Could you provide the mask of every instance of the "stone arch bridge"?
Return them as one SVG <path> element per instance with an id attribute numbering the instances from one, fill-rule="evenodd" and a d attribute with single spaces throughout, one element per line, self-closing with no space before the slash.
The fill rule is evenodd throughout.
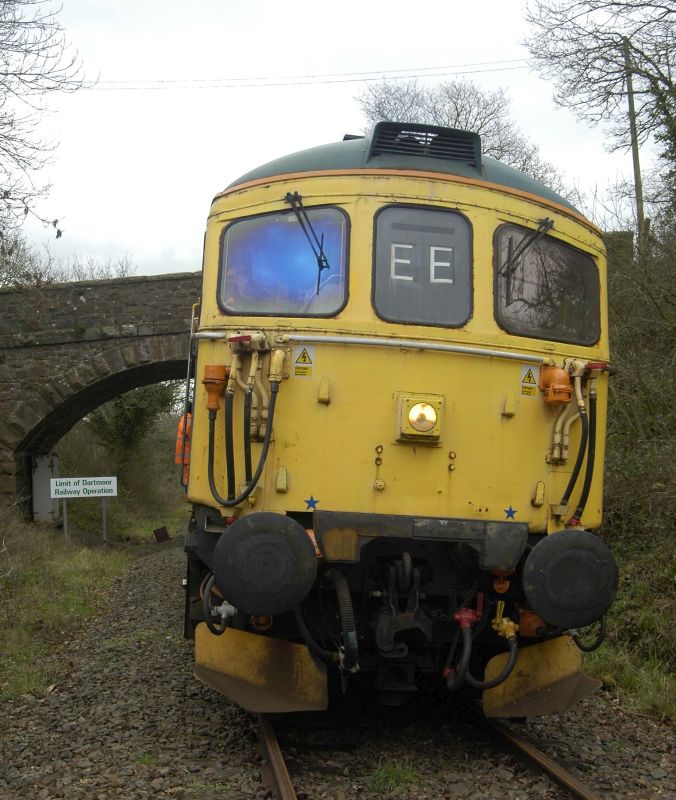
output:
<path id="1" fill-rule="evenodd" d="M 201 279 L 200 272 L 57 284 L 23 290 L 0 289 L 0 504 L 9 505 L 19 498 L 28 498 L 31 492 L 33 457 L 49 454 L 60 438 L 94 408 L 133 388 L 186 376 L 191 307 L 199 298 Z"/>

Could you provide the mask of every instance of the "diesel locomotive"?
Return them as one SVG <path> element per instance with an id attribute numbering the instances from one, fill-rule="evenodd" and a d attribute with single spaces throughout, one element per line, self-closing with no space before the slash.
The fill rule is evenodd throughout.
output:
<path id="1" fill-rule="evenodd" d="M 350 691 L 351 681 L 366 682 L 385 704 L 404 703 L 426 687 L 480 693 L 487 716 L 523 716 L 561 712 L 595 689 L 598 683 L 581 672 L 582 629 L 591 626 L 598 643 L 617 587 L 617 569 L 611 552 L 599 537 L 609 358 L 605 251 L 600 231 L 568 202 L 532 178 L 482 154 L 479 136 L 468 131 L 382 121 L 370 133 L 288 155 L 245 174 L 213 199 L 205 236 L 202 297 L 193 314 L 186 398 L 192 403 L 191 450 L 186 489 L 192 512 L 187 538 L 186 635 L 195 639 L 195 677 L 252 711 L 273 712 L 325 709 L 333 692 Z"/>

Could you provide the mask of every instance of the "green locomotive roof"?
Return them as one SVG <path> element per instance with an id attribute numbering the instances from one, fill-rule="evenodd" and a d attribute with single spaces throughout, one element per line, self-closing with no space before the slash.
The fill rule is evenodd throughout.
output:
<path id="1" fill-rule="evenodd" d="M 448 174 L 485 181 L 525 192 L 576 211 L 572 204 L 540 182 L 497 160 L 481 155 L 479 134 L 447 128 L 409 123 L 379 122 L 367 137 L 347 137 L 341 142 L 322 145 L 287 155 L 258 167 L 243 175 L 229 185 L 230 189 L 249 182 L 286 174 L 332 170 L 385 169 L 422 171 Z"/>

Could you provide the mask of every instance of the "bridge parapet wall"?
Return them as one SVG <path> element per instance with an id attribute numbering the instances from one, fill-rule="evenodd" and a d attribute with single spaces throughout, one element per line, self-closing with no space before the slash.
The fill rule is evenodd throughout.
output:
<path id="1" fill-rule="evenodd" d="M 198 300 L 201 286 L 201 272 L 146 277 L 138 277 L 48 285 L 27 290 L 0 289 L 0 498 L 7 504 L 16 496 L 17 481 L 30 453 L 47 452 L 64 433 L 93 408 L 114 396 L 137 386 L 181 376 L 184 372 L 192 304 Z"/>

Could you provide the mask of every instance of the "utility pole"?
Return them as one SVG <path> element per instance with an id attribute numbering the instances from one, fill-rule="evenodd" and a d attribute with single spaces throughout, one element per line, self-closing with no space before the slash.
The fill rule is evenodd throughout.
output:
<path id="1" fill-rule="evenodd" d="M 646 232 L 645 228 L 643 194 L 639 155 L 638 139 L 636 125 L 636 114 L 635 110 L 629 40 L 627 37 L 623 37 L 623 44 L 628 103 L 628 113 L 629 117 L 635 191 L 637 222 L 637 247 L 638 263 L 642 263 L 645 246 L 645 238 Z"/>

